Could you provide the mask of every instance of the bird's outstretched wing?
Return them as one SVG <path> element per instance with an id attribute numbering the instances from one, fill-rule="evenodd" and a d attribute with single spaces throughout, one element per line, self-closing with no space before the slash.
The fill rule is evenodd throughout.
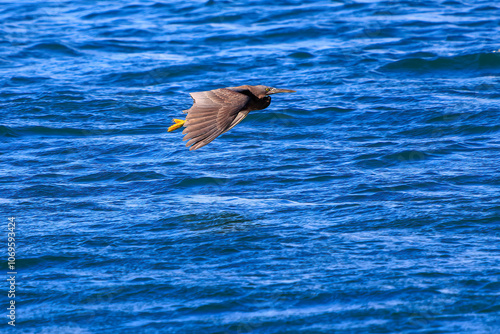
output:
<path id="1" fill-rule="evenodd" d="M 186 147 L 191 145 L 190 150 L 195 150 L 209 143 L 230 128 L 238 114 L 250 100 L 250 96 L 228 89 L 223 88 L 214 90 L 201 92 L 190 93 L 194 101 L 193 105 L 187 112 L 185 128 L 183 132 L 184 136 L 183 140 L 188 140 Z"/>

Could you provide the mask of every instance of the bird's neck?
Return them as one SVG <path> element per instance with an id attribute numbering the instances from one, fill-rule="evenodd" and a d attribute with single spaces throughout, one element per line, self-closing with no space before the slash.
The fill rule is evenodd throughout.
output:
<path id="1" fill-rule="evenodd" d="M 267 96 L 266 96 L 262 98 L 256 98 L 256 99 L 251 102 L 253 102 L 251 107 L 252 107 L 253 110 L 261 110 L 266 108 L 270 105 L 271 101 L 271 97 Z"/>

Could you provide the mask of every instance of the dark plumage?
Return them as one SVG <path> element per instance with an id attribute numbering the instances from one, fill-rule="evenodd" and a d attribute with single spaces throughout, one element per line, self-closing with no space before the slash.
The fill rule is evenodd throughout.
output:
<path id="1" fill-rule="evenodd" d="M 269 95 L 277 93 L 295 92 L 296 91 L 285 89 L 279 89 L 260 85 L 254 86 L 244 85 L 237 87 L 230 87 L 201 92 L 189 93 L 194 101 L 193 105 L 189 110 L 183 111 L 188 113 L 186 121 L 176 120 L 174 121 L 179 124 L 170 127 L 175 129 L 183 125 L 185 128 L 183 132 L 184 136 L 183 140 L 187 140 L 186 147 L 191 145 L 190 150 L 195 150 L 209 143 L 222 134 L 231 129 L 245 118 L 251 110 L 261 110 L 267 108 L 271 102 L 271 98 Z"/>

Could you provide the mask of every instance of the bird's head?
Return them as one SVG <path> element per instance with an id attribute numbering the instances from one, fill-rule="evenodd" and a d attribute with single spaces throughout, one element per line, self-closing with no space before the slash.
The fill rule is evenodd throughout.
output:
<path id="1" fill-rule="evenodd" d="M 260 98 L 262 98 L 269 95 L 279 93 L 292 93 L 297 92 L 289 89 L 285 89 L 270 87 L 262 85 L 257 85 L 259 86 L 254 86 L 255 90 L 254 95 L 255 95 Z"/>

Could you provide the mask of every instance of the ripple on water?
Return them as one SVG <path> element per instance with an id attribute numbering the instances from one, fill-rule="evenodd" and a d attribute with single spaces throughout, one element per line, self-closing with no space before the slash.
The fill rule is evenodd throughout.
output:
<path id="1" fill-rule="evenodd" d="M 417 75 L 428 75 L 430 74 L 441 75 L 445 71 L 447 76 L 453 76 L 458 75 L 463 77 L 465 73 L 470 76 L 475 76 L 478 72 L 482 75 L 494 75 L 500 73 L 500 54 L 488 53 L 481 53 L 461 55 L 446 57 L 435 57 L 435 59 L 413 58 L 399 60 L 382 66 L 379 70 L 389 72 L 411 72 Z"/>
<path id="2" fill-rule="evenodd" d="M 100 332 L 242 333 L 314 332 L 323 333 L 497 332 L 499 205 L 499 69 L 497 5 L 491 1 L 285 1 L 200 1 L 185 3 L 149 0 L 131 3 L 107 1 L 40 2 L 5 2 L 0 9 L 0 82 L 0 211 L 16 217 L 20 256 L 17 263 L 22 274 L 22 308 L 16 326 L 26 332 L 43 333 Z M 193 101 L 187 93 L 248 83 L 295 89 L 297 94 L 275 94 L 268 109 L 251 113 L 242 123 L 199 151 L 187 151 L 180 132 L 167 133 L 172 118 L 180 118 Z"/>

